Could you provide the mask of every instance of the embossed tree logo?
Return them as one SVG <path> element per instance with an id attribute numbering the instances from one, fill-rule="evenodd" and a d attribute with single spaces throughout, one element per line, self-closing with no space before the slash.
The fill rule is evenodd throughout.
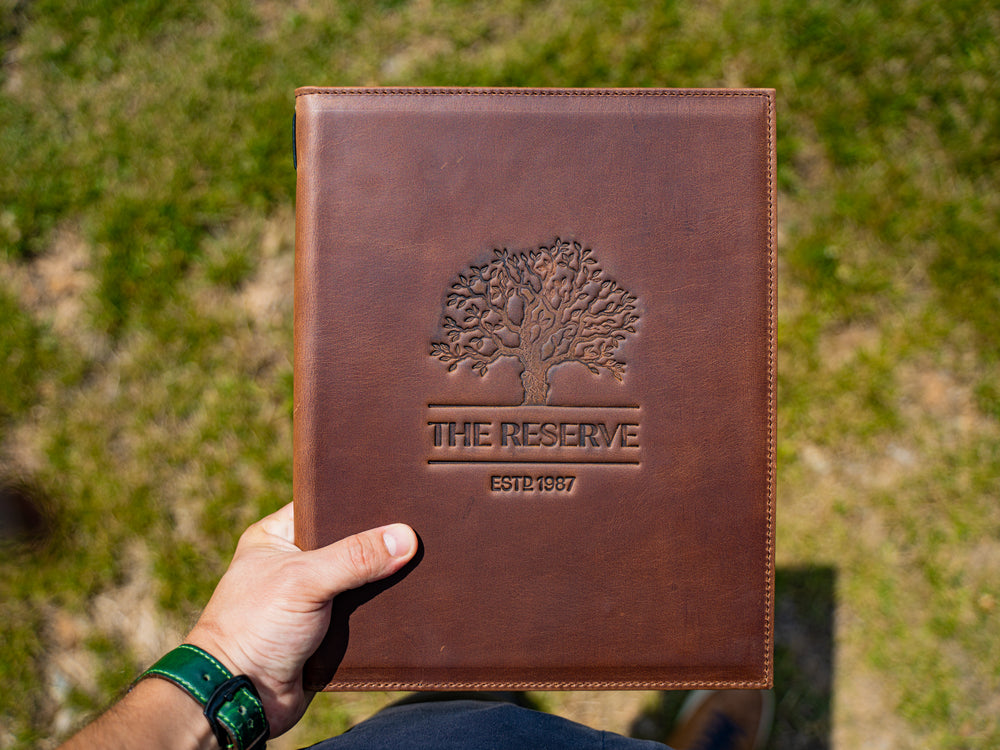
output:
<path id="1" fill-rule="evenodd" d="M 466 359 L 481 377 L 501 357 L 515 357 L 522 365 L 523 404 L 546 404 L 550 386 L 549 376 L 553 366 L 576 361 L 596 375 L 606 369 L 620 383 L 626 365 L 615 356 L 620 343 L 636 331 L 636 298 L 605 275 L 590 251 L 580 243 L 557 240 L 551 246 L 518 253 L 496 249 L 493 260 L 481 266 L 472 266 L 453 283 L 447 298 L 443 324 L 448 341 L 432 342 L 431 355 L 448 364 L 449 372 Z"/>

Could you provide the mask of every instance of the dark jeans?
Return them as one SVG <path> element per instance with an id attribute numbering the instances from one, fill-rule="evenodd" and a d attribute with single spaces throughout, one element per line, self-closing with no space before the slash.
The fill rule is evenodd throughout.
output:
<path id="1" fill-rule="evenodd" d="M 339 750 L 505 750 L 512 748 L 529 748 L 543 750 L 579 750 L 587 748 L 598 750 L 664 750 L 665 746 L 656 742 L 631 739 L 611 733 L 600 731 L 487 694 L 471 699 L 468 694 L 454 695 L 431 694 L 425 697 L 414 696 L 384 709 L 342 735 L 314 745 L 312 749 Z"/>

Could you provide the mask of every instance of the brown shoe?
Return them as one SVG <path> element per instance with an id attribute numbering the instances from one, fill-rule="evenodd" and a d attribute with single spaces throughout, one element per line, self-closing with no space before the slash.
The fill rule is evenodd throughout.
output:
<path id="1" fill-rule="evenodd" d="M 667 743 L 676 750 L 759 750 L 767 740 L 773 720 L 774 700 L 772 691 L 756 690 L 721 690 L 717 691 L 695 691 L 689 696 L 678 715 L 675 728 Z"/>

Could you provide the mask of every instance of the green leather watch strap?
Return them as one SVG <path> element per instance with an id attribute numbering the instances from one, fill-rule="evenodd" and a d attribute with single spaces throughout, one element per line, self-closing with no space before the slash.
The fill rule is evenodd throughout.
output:
<path id="1" fill-rule="evenodd" d="M 269 735 L 269 728 L 261 701 L 252 683 L 246 676 L 235 677 L 217 660 L 202 649 L 189 644 L 183 644 L 168 653 L 142 674 L 139 679 L 152 676 L 168 680 L 185 690 L 200 704 L 220 743 L 220 747 L 235 750 L 247 750 L 263 748 Z"/>

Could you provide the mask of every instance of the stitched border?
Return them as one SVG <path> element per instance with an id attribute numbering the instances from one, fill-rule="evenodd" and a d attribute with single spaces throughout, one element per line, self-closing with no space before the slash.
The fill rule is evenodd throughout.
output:
<path id="1" fill-rule="evenodd" d="M 456 96 L 512 96 L 541 97 L 545 96 L 586 97 L 763 97 L 769 99 L 769 123 L 772 99 L 768 89 L 592 89 L 482 88 L 440 87 L 433 88 L 407 87 L 376 88 L 354 87 L 333 88 L 315 87 L 304 87 L 296 90 L 295 97 L 310 96 L 433 96 L 445 95 Z"/>
<path id="2" fill-rule="evenodd" d="M 181 676 L 168 672 L 165 668 L 159 666 L 159 662 L 145 671 L 144 675 L 155 675 L 176 683 L 182 686 L 195 697 L 206 693 L 204 686 L 192 684 Z M 232 676 L 214 657 L 200 649 L 188 644 L 181 644 L 174 651 L 181 650 L 193 653 L 198 656 L 207 660 L 217 671 L 216 679 L 226 679 Z"/>
<path id="3" fill-rule="evenodd" d="M 345 690 L 384 690 L 388 691 L 437 689 L 451 690 L 474 689 L 508 690 L 512 689 L 525 690 L 621 689 L 670 689 L 735 688 L 756 689 L 770 687 L 768 680 L 727 681 L 722 680 L 710 681 L 591 681 L 531 682 L 511 681 L 505 682 L 483 681 L 459 682 L 420 681 L 406 682 L 380 681 L 354 682 L 346 680 L 334 681 L 326 684 L 326 689 Z"/>
<path id="4" fill-rule="evenodd" d="M 182 643 L 174 650 L 183 650 L 191 652 L 209 661 L 214 666 L 228 679 L 232 674 L 213 656 L 199 647 L 186 643 Z"/>
<path id="5" fill-rule="evenodd" d="M 144 672 L 144 676 L 156 676 L 178 684 L 184 688 L 195 698 L 199 695 L 199 691 L 197 687 L 181 677 L 154 666 Z"/>
<path id="6" fill-rule="evenodd" d="M 776 244 L 775 189 L 776 182 L 775 113 L 775 97 L 768 92 L 767 130 L 768 158 L 767 180 L 768 200 L 768 379 L 768 416 L 767 477 L 768 490 L 766 529 L 765 596 L 765 633 L 764 674 L 767 682 L 773 682 L 773 618 L 775 538 L 776 486 L 775 466 L 776 456 L 776 291 L 777 282 L 775 265 L 777 250 Z"/>

